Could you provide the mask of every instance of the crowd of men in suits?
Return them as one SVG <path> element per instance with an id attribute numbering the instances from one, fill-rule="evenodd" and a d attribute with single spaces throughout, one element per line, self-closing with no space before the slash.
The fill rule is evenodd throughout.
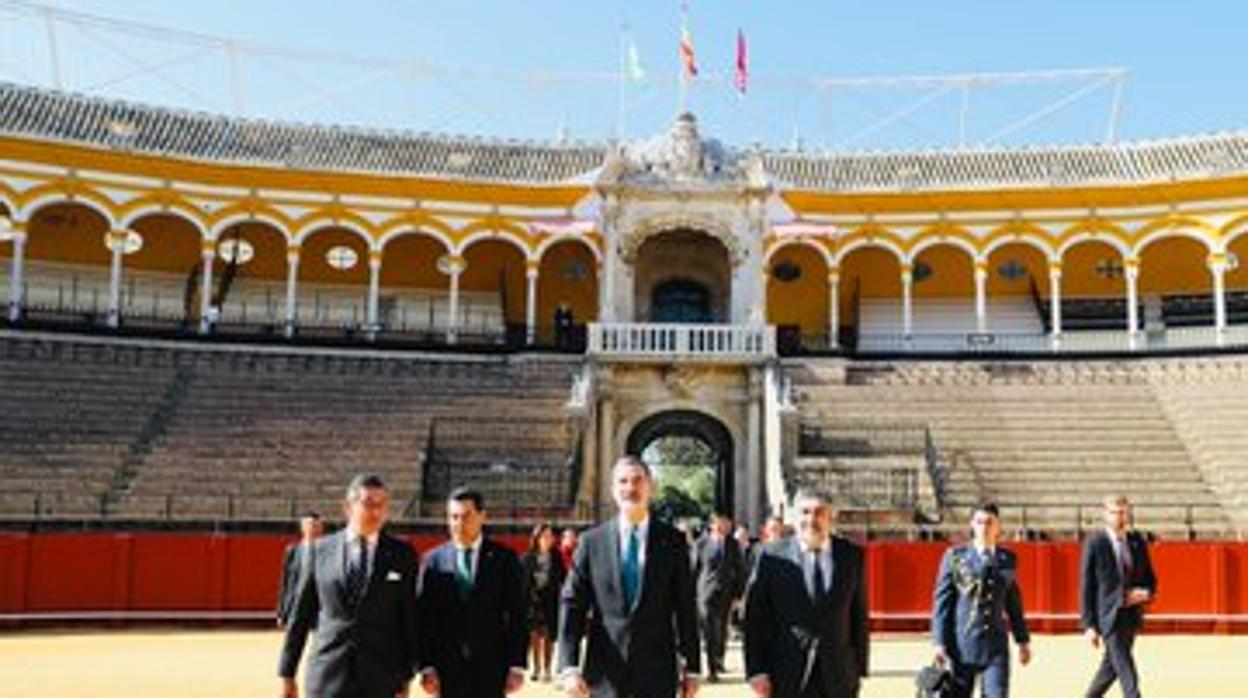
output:
<path id="1" fill-rule="evenodd" d="M 727 515 L 713 515 L 703 536 L 691 543 L 682 531 L 650 515 L 653 482 L 648 465 L 628 455 L 614 464 L 611 487 L 618 515 L 584 532 L 572 545 L 553 548 L 553 531 L 538 526 L 526 558 L 485 536 L 486 506 L 480 492 L 457 489 L 447 499 L 448 541 L 428 553 L 419 565 L 411 546 L 384 533 L 390 494 L 381 478 L 361 475 L 350 483 L 344 504 L 345 528 L 321 538 L 319 516 L 304 517 L 301 538 L 284 555 L 277 618 L 285 633 L 278 670 L 283 698 L 299 696 L 295 675 L 309 634 L 315 631 L 315 644 L 307 662 L 305 690 L 313 698 L 407 698 L 414 680 L 426 694 L 448 698 L 500 698 L 522 688 L 530 642 L 543 633 L 552 638 L 558 684 L 568 696 L 604 698 L 692 698 L 698 691 L 704 649 L 708 682 L 720 680 L 733 608 L 739 605 L 747 687 L 758 698 L 855 698 L 869 672 L 870 642 L 864 549 L 833 532 L 833 511 L 825 495 L 806 489 L 793 496 L 791 532 L 777 519 L 768 520 L 758 544 L 735 532 Z M 971 512 L 972 541 L 946 550 L 935 584 L 931 625 L 934 664 L 947 669 L 946 695 L 969 696 L 978 679 L 983 696 L 1008 696 L 1012 635 L 1023 666 L 1032 654 L 1013 553 L 998 546 L 1000 525 L 997 507 L 984 503 Z M 1105 501 L 1105 529 L 1086 541 L 1081 572 L 1082 623 L 1090 643 L 1105 654 L 1087 695 L 1100 697 L 1116 679 L 1128 698 L 1140 695 L 1132 650 L 1144 607 L 1157 589 L 1144 538 L 1127 530 L 1129 503 L 1115 496 Z M 551 591 L 532 594 L 535 578 Z"/>

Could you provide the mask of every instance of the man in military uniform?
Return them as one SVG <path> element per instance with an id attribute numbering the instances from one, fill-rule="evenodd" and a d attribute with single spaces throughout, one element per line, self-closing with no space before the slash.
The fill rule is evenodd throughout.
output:
<path id="1" fill-rule="evenodd" d="M 972 543 L 952 547 L 944 554 L 935 586 L 931 627 L 937 665 L 950 667 L 957 681 L 960 696 L 970 697 L 977 676 L 981 676 L 982 694 L 985 698 L 1004 698 L 1009 692 L 1010 655 L 1006 623 L 1018 646 L 1020 663 L 1025 666 L 1031 659 L 1028 633 L 1017 577 L 1016 555 L 997 546 L 1000 531 L 999 512 L 995 504 L 981 504 L 971 512 Z"/>

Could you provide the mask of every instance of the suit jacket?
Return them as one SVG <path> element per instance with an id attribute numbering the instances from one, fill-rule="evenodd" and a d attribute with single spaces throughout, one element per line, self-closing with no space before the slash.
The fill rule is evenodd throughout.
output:
<path id="1" fill-rule="evenodd" d="M 352 605 L 346 584 L 347 541 L 345 529 L 315 541 L 306 574 L 301 578 L 292 615 L 288 623 L 279 666 L 279 677 L 294 677 L 310 630 L 316 622 L 315 644 L 307 665 L 306 695 L 321 698 L 336 697 L 353 685 L 359 696 L 391 697 L 410 680 L 419 661 L 419 646 L 416 594 L 417 570 L 416 555 L 407 543 L 381 533 L 373 555 L 372 573 L 358 602 Z"/>
<path id="2" fill-rule="evenodd" d="M 466 600 L 461 596 L 457 574 L 457 548 L 453 542 L 444 543 L 426 556 L 421 569 L 418 601 L 422 627 L 438 629 L 436 636 L 430 636 L 421 654 L 425 664 L 437 670 L 443 698 L 501 698 L 508 673 L 512 667 L 525 668 L 528 645 L 528 594 L 526 577 L 517 555 L 511 550 L 487 538 L 483 538 L 474 573 L 473 587 Z"/>
<path id="3" fill-rule="evenodd" d="M 769 675 L 776 698 L 797 698 L 803 691 L 817 661 L 825 696 L 857 695 L 861 679 L 868 674 L 869 643 L 866 575 L 863 552 L 859 547 L 840 537 L 832 537 L 832 566 L 830 588 L 822 603 L 817 605 L 808 591 L 799 540 L 796 536 L 766 544 L 759 553 L 746 594 L 745 625 L 746 676 Z"/>
<path id="4" fill-rule="evenodd" d="M 583 534 L 562 592 L 558 646 L 558 666 L 560 671 L 580 666 L 580 645 L 589 624 L 585 660 L 581 672 L 595 698 L 671 698 L 677 689 L 680 676 L 678 663 L 682 658 L 685 672 L 699 673 L 700 663 L 696 607 L 688 551 L 683 533 L 651 517 L 645 545 L 645 562 L 638 597 L 632 609 L 625 608 L 621 580 L 620 538 L 617 520 L 613 518 Z"/>
<path id="5" fill-rule="evenodd" d="M 1028 644 L 1029 638 L 1017 576 L 1017 559 L 1013 552 L 997 547 L 989 560 L 978 553 L 972 545 L 951 547 L 944 554 L 934 589 L 931 627 L 933 642 L 944 646 L 954 662 L 985 667 L 993 657 L 1008 653 L 1008 639 L 1011 632 L 1017 644 Z"/>
<path id="6" fill-rule="evenodd" d="M 1103 635 L 1110 634 L 1121 611 L 1125 622 L 1137 628 L 1143 621 L 1143 606 L 1124 607 L 1127 589 L 1142 586 L 1155 595 L 1157 583 L 1146 541 L 1140 533 L 1133 531 L 1127 532 L 1126 541 L 1133 563 L 1130 579 L 1124 580 L 1108 532 L 1101 530 L 1093 534 L 1085 541 L 1081 561 L 1081 624 L 1084 629 L 1095 628 Z"/>
<path id="7" fill-rule="evenodd" d="M 284 625 L 288 622 L 294 607 L 298 586 L 304 547 L 301 541 L 288 544 L 284 550 L 281 568 L 281 574 L 277 596 L 275 613 L 276 617 Z"/>
<path id="8" fill-rule="evenodd" d="M 698 604 L 699 608 L 721 608 L 730 604 L 740 595 L 746 580 L 747 573 L 740 545 L 734 540 L 730 538 L 721 541 L 719 545 L 714 545 L 709 535 L 698 540 L 695 546 L 694 567 Z"/>

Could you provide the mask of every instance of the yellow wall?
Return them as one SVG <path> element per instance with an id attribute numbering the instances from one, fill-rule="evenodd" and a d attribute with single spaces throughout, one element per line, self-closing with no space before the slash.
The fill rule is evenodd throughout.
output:
<path id="1" fill-rule="evenodd" d="M 1227 272 L 1225 276 L 1225 282 L 1227 290 L 1248 290 L 1248 233 L 1233 240 L 1227 250 L 1238 257 L 1238 267 Z"/>
<path id="2" fill-rule="evenodd" d="M 110 262 L 111 255 L 105 244 L 105 236 L 109 229 L 107 222 L 98 214 L 86 207 L 70 204 L 58 204 L 41 209 L 29 223 L 26 253 L 27 259 L 83 264 L 98 264 L 106 267 Z"/>
<path id="3" fill-rule="evenodd" d="M 447 254 L 445 246 L 437 239 L 424 235 L 408 235 L 391 241 L 385 246 L 381 272 L 381 284 L 385 289 L 398 287 L 449 290 L 449 277 L 437 270 L 437 260 Z"/>
<path id="4" fill-rule="evenodd" d="M 1122 263 L 1121 254 L 1113 247 L 1103 242 L 1093 240 L 1077 244 L 1066 251 L 1062 259 L 1062 294 L 1063 298 L 1088 297 L 1110 297 L 1125 298 L 1126 289 L 1125 278 L 1105 278 L 1095 273 L 1096 266 L 1104 260 L 1111 259 L 1118 263 Z"/>
<path id="5" fill-rule="evenodd" d="M 1208 250 L 1203 244 L 1188 238 L 1167 238 L 1149 244 L 1142 253 L 1140 263 L 1139 292 L 1153 294 L 1182 292 L 1191 293 L 1212 293 L 1212 280 L 1207 268 Z"/>
<path id="6" fill-rule="evenodd" d="M 598 281 L 596 261 L 591 251 L 582 243 L 575 241 L 566 241 L 553 245 L 542 256 L 538 286 L 537 326 L 541 327 L 550 326 L 554 324 L 554 313 L 561 303 L 568 303 L 572 311 L 574 324 L 582 324 L 596 320 L 598 316 Z M 577 263 L 587 270 L 587 275 L 579 279 L 569 278 L 568 268 Z"/>
<path id="7" fill-rule="evenodd" d="M 878 247 L 862 247 L 853 251 L 840 261 L 840 286 L 839 291 L 841 307 L 840 315 L 842 324 L 848 325 L 856 322 L 853 305 L 855 288 L 861 298 L 901 298 L 900 266 L 896 256 L 889 250 Z"/>
<path id="8" fill-rule="evenodd" d="M 916 279 L 913 288 L 914 298 L 967 298 L 974 297 L 973 261 L 966 252 L 951 245 L 941 244 L 922 251 L 915 261 L 915 267 L 924 262 L 932 268 L 932 274 L 921 281 Z"/>
<path id="9" fill-rule="evenodd" d="M 1049 263 L 1044 253 L 1032 246 L 1021 243 L 1005 245 L 993 251 L 989 258 L 987 289 L 988 297 L 1006 297 L 1031 296 L 1031 279 L 1034 278 L 1039 294 L 1045 298 L 1049 293 Z M 1013 281 L 1008 280 L 1001 275 L 1000 268 L 1012 260 L 1026 268 L 1027 274 Z"/>
<path id="10" fill-rule="evenodd" d="M 201 249 L 203 240 L 196 228 L 184 219 L 168 214 L 153 214 L 142 218 L 132 224 L 131 228 L 143 237 L 143 247 L 137 252 L 125 257 L 124 264 L 128 268 L 184 274 L 188 274 L 202 263 Z"/>
<path id="11" fill-rule="evenodd" d="M 791 244 L 779 250 L 772 258 L 768 275 L 766 305 L 768 322 L 778 325 L 799 325 L 803 334 L 818 334 L 828 332 L 829 289 L 827 264 L 818 252 L 805 245 Z M 796 265 L 801 271 L 800 277 L 790 283 L 779 280 L 769 271 L 786 262 Z"/>
<path id="12" fill-rule="evenodd" d="M 304 241 L 301 248 L 298 274 L 300 280 L 339 284 L 357 284 L 366 290 L 369 277 L 369 257 L 368 246 L 360 236 L 352 232 L 339 228 L 327 227 L 314 233 Z M 346 246 L 354 250 L 359 258 L 356 265 L 350 269 L 342 270 L 331 267 L 326 260 L 326 255 L 329 250 L 338 246 Z"/>
<path id="13" fill-rule="evenodd" d="M 505 315 L 507 324 L 523 325 L 525 321 L 526 268 L 523 254 L 512 243 L 496 240 L 484 240 L 470 246 L 464 254 L 468 266 L 460 278 L 460 289 L 467 291 L 487 291 L 498 292 L 500 288 L 500 276 L 504 279 Z"/>

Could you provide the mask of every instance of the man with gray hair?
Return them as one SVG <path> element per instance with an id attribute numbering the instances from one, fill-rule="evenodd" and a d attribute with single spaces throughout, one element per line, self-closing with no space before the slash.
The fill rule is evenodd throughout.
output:
<path id="1" fill-rule="evenodd" d="M 869 644 L 865 560 L 860 547 L 832 533 L 833 513 L 827 496 L 815 490 L 801 490 L 794 496 L 793 509 L 797 517 L 796 535 L 767 543 L 758 555 L 746 593 L 745 632 L 746 675 L 749 687 L 757 698 L 857 698 L 862 680 L 868 673 Z"/>
<path id="2" fill-rule="evenodd" d="M 288 623 L 279 666 L 283 698 L 298 698 L 295 676 L 310 628 L 316 627 L 315 645 L 306 670 L 306 694 L 318 698 L 407 698 L 409 681 L 420 664 L 416 596 L 417 573 L 416 556 L 409 545 L 381 531 L 388 517 L 389 493 L 384 481 L 377 475 L 359 475 L 349 483 L 343 507 L 347 525 L 337 533 L 318 539 L 311 549 L 311 557 L 300 580 L 293 610 Z"/>

